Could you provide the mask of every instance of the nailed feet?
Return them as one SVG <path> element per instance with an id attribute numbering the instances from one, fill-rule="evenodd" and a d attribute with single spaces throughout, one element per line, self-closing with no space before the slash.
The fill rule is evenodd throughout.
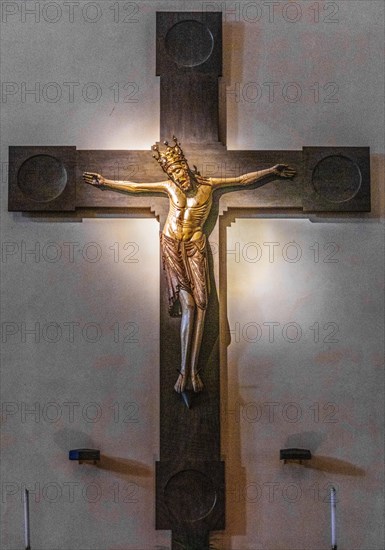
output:
<path id="1" fill-rule="evenodd" d="M 175 384 L 174 388 L 177 393 L 181 393 L 188 389 L 193 389 L 197 393 L 202 391 L 204 387 L 203 383 L 198 373 L 194 373 L 187 377 L 186 374 L 180 371 L 178 378 Z"/>

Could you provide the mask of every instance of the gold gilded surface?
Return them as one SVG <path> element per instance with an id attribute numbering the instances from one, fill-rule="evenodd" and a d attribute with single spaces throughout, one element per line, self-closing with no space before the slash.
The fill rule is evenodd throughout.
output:
<path id="1" fill-rule="evenodd" d="M 202 391 L 204 386 L 198 371 L 198 359 L 202 340 L 207 303 L 209 292 L 206 249 L 206 240 L 203 228 L 211 209 L 213 190 L 227 186 L 247 186 L 268 177 L 291 178 L 295 176 L 295 170 L 284 164 L 279 164 L 267 169 L 251 172 L 237 177 L 221 178 L 204 177 L 192 171 L 175 136 L 172 147 L 165 141 L 166 148 L 162 153 L 157 146 L 153 146 L 154 156 L 167 176 L 166 180 L 153 183 L 140 183 L 129 181 L 117 181 L 109 180 L 97 173 L 85 172 L 82 177 L 86 183 L 101 189 L 127 193 L 159 192 L 167 195 L 169 199 L 169 211 L 161 236 L 162 259 L 166 275 L 169 294 L 170 313 L 178 302 L 181 309 L 180 337 L 181 341 L 181 363 L 177 380 L 173 389 L 179 393 L 191 388 L 196 392 Z"/>

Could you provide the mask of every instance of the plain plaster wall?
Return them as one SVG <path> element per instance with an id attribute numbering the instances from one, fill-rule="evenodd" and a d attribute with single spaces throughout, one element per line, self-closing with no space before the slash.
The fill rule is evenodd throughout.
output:
<path id="1" fill-rule="evenodd" d="M 227 464 L 228 528 L 217 540 L 220 548 L 277 550 L 305 548 L 313 550 L 330 547 L 327 490 L 329 482 L 339 488 L 338 527 L 340 549 L 383 550 L 383 217 L 383 66 L 381 57 L 384 23 L 383 2 L 372 1 L 269 3 L 117 2 L 58 2 L 3 2 L 1 190 L 2 292 L 2 458 L 3 526 L 1 547 L 7 550 L 23 547 L 21 488 L 36 489 L 31 501 L 32 547 L 44 550 L 169 548 L 169 533 L 154 532 L 154 464 L 158 450 L 159 257 L 156 219 L 87 219 L 82 222 L 33 218 L 7 212 L 7 145 L 75 145 L 80 149 L 148 149 L 159 137 L 159 87 L 155 72 L 155 10 L 224 9 L 224 76 L 221 90 L 227 101 L 227 143 L 229 148 L 299 149 L 304 145 L 370 145 L 372 154 L 373 214 L 311 219 L 278 212 L 237 221 L 227 229 L 227 312 L 231 341 L 222 368 L 223 390 L 222 416 L 223 454 Z M 311 467 L 283 466 L 278 459 L 279 448 L 304 445 L 316 455 Z M 97 446 L 105 457 L 100 468 L 68 462 L 69 448 Z M 294 249 L 283 248 L 294 240 L 303 254 L 298 262 L 287 261 Z M 293 332 L 281 333 L 287 322 L 302 329 L 297 343 Z M 323 341 L 336 325 L 338 342 Z M 277 243 L 273 262 L 264 243 Z M 335 243 L 339 249 L 330 261 L 328 243 Z M 279 323 L 270 342 L 267 323 Z M 23 84 L 41 93 L 23 95 Z M 248 243 L 259 243 L 263 256 L 256 262 L 257 247 Z M 319 243 L 319 262 L 315 261 L 315 243 Z M 24 332 L 38 327 L 39 337 Z M 98 101 L 91 101 L 96 90 L 102 93 Z M 316 322 L 319 327 L 319 341 L 315 341 Z"/>

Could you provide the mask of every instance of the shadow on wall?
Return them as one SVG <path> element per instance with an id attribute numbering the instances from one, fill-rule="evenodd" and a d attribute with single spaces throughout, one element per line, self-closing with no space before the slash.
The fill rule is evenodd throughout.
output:
<path id="1" fill-rule="evenodd" d="M 148 467 L 137 461 L 132 460 L 119 457 L 112 457 L 107 455 L 101 454 L 101 460 L 98 467 L 104 470 L 110 471 L 123 476 L 150 477 L 153 475 L 152 470 Z"/>
<path id="2" fill-rule="evenodd" d="M 326 438 L 326 434 L 313 431 L 309 431 L 292 434 L 285 440 L 285 446 L 291 448 L 300 448 L 309 449 L 312 454 L 311 460 L 303 462 L 302 466 L 308 469 L 316 470 L 328 473 L 334 474 L 354 476 L 365 476 L 365 470 L 354 465 L 346 461 L 331 457 L 317 455 L 316 451 Z"/>
<path id="3" fill-rule="evenodd" d="M 154 474 L 151 469 L 145 465 L 137 461 L 119 457 L 114 457 L 103 454 L 100 454 L 100 460 L 96 467 L 99 469 L 112 472 L 123 477 L 141 477 L 148 478 Z M 54 437 L 54 441 L 61 449 L 67 453 L 70 448 L 98 448 L 98 446 L 91 437 L 81 431 L 65 429 L 56 433 Z"/>
<path id="4" fill-rule="evenodd" d="M 303 466 L 309 469 L 317 470 L 329 473 L 342 475 L 355 476 L 365 476 L 365 470 L 354 465 L 346 461 L 330 457 L 324 456 L 313 456 L 309 463 L 303 464 Z"/>

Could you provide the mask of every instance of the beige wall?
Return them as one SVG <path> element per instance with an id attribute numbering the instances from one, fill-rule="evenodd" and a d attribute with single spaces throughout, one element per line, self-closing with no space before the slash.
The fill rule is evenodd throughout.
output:
<path id="1" fill-rule="evenodd" d="M 155 10 L 224 9 L 224 92 L 227 97 L 228 148 L 299 149 L 304 145 L 370 145 L 372 153 L 373 214 L 307 220 L 284 212 L 237 220 L 227 231 L 227 317 L 232 339 L 222 362 L 222 447 L 227 466 L 228 516 L 226 532 L 218 536 L 218 545 L 225 549 L 316 550 L 330 546 L 327 488 L 331 482 L 338 488 L 339 549 L 380 550 L 384 549 L 383 518 L 383 216 L 383 65 L 379 55 L 384 25 L 383 2 L 376 2 L 278 2 L 272 13 L 268 3 L 119 2 L 106 2 L 73 2 L 73 23 L 69 4 L 59 1 L 44 9 L 43 2 L 28 2 L 28 9 L 36 5 L 41 18 L 25 13 L 22 2 L 3 2 L 1 196 L 2 286 L 3 517 L 2 548 L 10 550 L 23 545 L 21 491 L 24 486 L 37 490 L 31 501 L 32 547 L 44 550 L 169 548 L 169 532 L 154 532 L 154 465 L 158 452 L 159 275 L 158 222 L 153 219 L 86 219 L 82 223 L 34 219 L 7 212 L 7 145 L 75 145 L 80 149 L 148 148 L 159 136 L 159 85 L 155 75 Z M 69 448 L 97 446 L 105 456 L 100 469 L 68 462 Z M 307 468 L 280 464 L 279 449 L 299 445 L 312 450 L 315 458 Z M 295 250 L 285 245 L 294 241 L 302 255 L 298 262 L 290 262 Z M 23 93 L 23 85 L 40 91 L 39 97 Z M 276 243 L 274 261 L 268 261 L 269 244 Z M 302 93 L 299 102 L 287 101 L 294 92 Z M 270 82 L 279 82 L 269 99 Z M 260 246 L 262 257 L 255 262 L 256 246 Z M 335 343 L 326 338 L 336 327 Z M 38 326 L 39 336 L 24 332 Z M 268 329 L 277 323 L 271 343 Z M 302 333 L 294 342 L 294 327 Z M 94 91 L 102 95 L 93 103 Z"/>
<path id="2" fill-rule="evenodd" d="M 234 548 L 315 549 L 327 547 L 330 537 L 328 497 L 331 485 L 337 488 L 339 541 L 342 548 L 381 548 L 383 533 L 382 507 L 383 497 L 382 432 L 383 410 L 382 329 L 383 304 L 379 297 L 383 283 L 383 270 L 377 263 L 378 253 L 368 242 L 381 243 L 382 228 L 376 223 L 353 224 L 344 220 L 339 223 L 313 223 L 305 219 L 241 219 L 228 229 L 228 319 L 231 338 L 228 354 L 226 390 L 228 399 L 224 412 L 224 449 L 236 472 L 228 475 L 229 505 L 229 531 Z M 304 466 L 279 462 L 279 449 L 298 446 L 312 451 L 313 459 Z"/>

